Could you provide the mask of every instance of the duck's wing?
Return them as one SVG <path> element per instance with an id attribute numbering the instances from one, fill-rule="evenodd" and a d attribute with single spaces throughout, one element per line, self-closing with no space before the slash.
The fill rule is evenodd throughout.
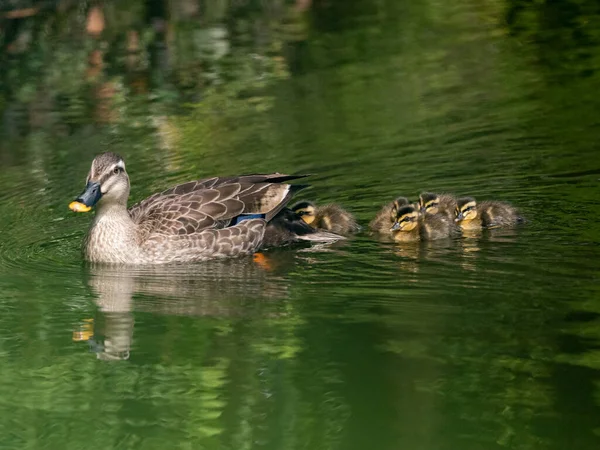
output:
<path id="1" fill-rule="evenodd" d="M 167 235 L 191 235 L 208 229 L 225 228 L 238 223 L 240 218 L 259 218 L 268 221 L 278 213 L 292 197 L 293 193 L 303 187 L 273 182 L 248 182 L 240 177 L 240 181 L 232 179 L 218 183 L 210 182 L 209 187 L 192 188 L 181 185 L 143 202 L 132 212 L 132 217 L 138 225 L 143 236 L 148 239 L 152 234 Z"/>
<path id="2" fill-rule="evenodd" d="M 156 233 L 152 234 L 143 245 L 150 249 L 159 248 L 168 250 L 160 252 L 156 258 L 158 262 L 165 263 L 199 261 L 221 257 L 229 257 L 252 253 L 256 251 L 262 243 L 266 225 L 265 220 L 255 219 L 250 219 L 242 222 L 238 225 L 221 229 L 205 229 L 198 233 L 165 236 Z"/>
<path id="3" fill-rule="evenodd" d="M 215 177 L 202 179 L 185 183 L 178 185 L 159 193 L 153 195 L 130 207 L 129 212 L 134 222 L 138 223 L 147 213 L 171 198 L 176 197 L 183 196 L 206 189 L 216 188 L 230 184 L 256 185 L 281 183 L 292 180 L 306 177 L 307 175 L 289 175 L 277 173 L 271 174 L 254 174 L 229 177 Z"/>

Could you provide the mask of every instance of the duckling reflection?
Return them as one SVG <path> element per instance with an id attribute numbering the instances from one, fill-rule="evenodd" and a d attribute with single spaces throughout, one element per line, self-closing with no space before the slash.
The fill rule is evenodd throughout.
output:
<path id="1" fill-rule="evenodd" d="M 524 220 L 518 213 L 516 209 L 507 203 L 492 201 L 477 202 L 474 197 L 465 197 L 457 200 L 455 211 L 456 216 L 455 220 L 463 230 L 467 230 L 505 226 L 523 222 Z"/>
<path id="2" fill-rule="evenodd" d="M 358 224 L 354 216 L 337 204 L 329 204 L 321 206 L 317 206 L 313 203 L 308 201 L 301 201 L 290 208 L 296 213 L 301 216 L 303 220 L 313 228 L 326 230 L 341 235 L 350 235 L 358 232 L 362 229 Z"/>
<path id="3" fill-rule="evenodd" d="M 278 272 L 285 271 L 292 259 L 279 258 L 274 262 L 269 260 L 269 255 L 258 259 L 249 257 L 235 260 L 210 261 L 199 265 L 159 266 L 136 268 L 114 267 L 103 265 L 89 265 L 89 286 L 97 296 L 98 311 L 94 321 L 93 337 L 87 341 L 100 360 L 128 360 L 132 348 L 134 324 L 133 310 L 168 315 L 215 316 L 242 316 L 259 308 L 272 300 L 288 297 L 288 287 Z"/>
<path id="4" fill-rule="evenodd" d="M 477 261 L 480 255 L 480 252 L 487 243 L 506 243 L 508 242 L 513 243 L 517 240 L 519 233 L 514 227 L 504 228 L 500 227 L 488 228 L 480 228 L 468 228 L 462 230 L 463 239 L 460 240 L 460 249 L 462 254 L 461 265 L 464 269 L 474 271 L 477 269 Z"/>

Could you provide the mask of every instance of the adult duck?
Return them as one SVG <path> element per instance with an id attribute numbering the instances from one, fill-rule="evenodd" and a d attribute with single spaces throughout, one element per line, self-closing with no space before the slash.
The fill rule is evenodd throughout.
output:
<path id="1" fill-rule="evenodd" d="M 96 213 L 83 244 L 84 257 L 90 262 L 128 264 L 157 264 L 200 261 L 214 258 L 231 257 L 253 253 L 267 242 L 273 245 L 280 245 L 300 240 L 331 242 L 342 238 L 334 234 L 316 231 L 297 216 L 290 217 L 291 210 L 285 207 L 295 193 L 306 186 L 285 184 L 304 175 L 265 174 L 209 178 L 181 184 L 151 196 L 128 209 L 127 205 L 130 189 L 130 183 L 123 158 L 111 151 L 99 155 L 94 159 L 87 177 L 85 190 L 69 206 L 74 212 L 88 212 L 95 206 Z"/>

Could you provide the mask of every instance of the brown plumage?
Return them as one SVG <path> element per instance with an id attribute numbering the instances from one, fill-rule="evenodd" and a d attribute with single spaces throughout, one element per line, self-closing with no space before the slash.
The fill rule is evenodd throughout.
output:
<path id="1" fill-rule="evenodd" d="M 353 215 L 348 212 L 338 205 L 334 204 L 329 204 L 321 206 L 315 206 L 312 202 L 304 201 L 294 205 L 291 209 L 303 219 L 307 224 L 316 229 L 325 230 L 342 235 L 349 235 L 359 232 L 361 229 Z"/>
<path id="2" fill-rule="evenodd" d="M 524 221 L 515 208 L 506 203 L 494 201 L 488 201 L 478 202 L 472 197 L 465 197 L 457 200 L 457 205 L 455 211 L 455 220 L 460 227 L 464 229 L 492 228 L 496 227 L 513 225 Z"/>
<path id="3" fill-rule="evenodd" d="M 451 194 L 439 194 L 428 192 L 422 192 L 419 197 L 419 206 L 422 213 L 438 215 L 442 215 L 451 221 L 455 219 L 456 199 Z"/>
<path id="4" fill-rule="evenodd" d="M 96 205 L 96 214 L 84 243 L 84 255 L 89 261 L 108 263 L 147 264 L 196 261 L 214 258 L 235 256 L 252 253 L 262 245 L 268 223 L 278 216 L 295 192 L 303 187 L 288 185 L 283 182 L 303 177 L 279 174 L 252 175 L 233 177 L 217 177 L 185 183 L 151 196 L 127 210 L 127 200 L 129 193 L 129 180 L 122 157 L 109 152 L 96 157 L 89 172 L 85 191 L 70 205 L 71 209 L 86 212 Z M 292 240 L 297 237 L 289 230 L 288 240 Z"/>

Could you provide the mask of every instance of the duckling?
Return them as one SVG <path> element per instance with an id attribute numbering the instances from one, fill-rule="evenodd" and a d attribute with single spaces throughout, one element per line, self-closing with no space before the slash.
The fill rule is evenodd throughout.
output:
<path id="1" fill-rule="evenodd" d="M 346 211 L 338 205 L 334 204 L 330 204 L 317 207 L 312 202 L 304 201 L 294 205 L 291 209 L 299 215 L 307 224 L 316 229 L 326 230 L 341 235 L 347 235 L 359 232 L 361 228 L 356 221 L 353 215 Z"/>
<path id="2" fill-rule="evenodd" d="M 474 197 L 465 197 L 457 200 L 455 211 L 455 221 L 465 230 L 483 228 L 488 228 L 511 225 L 525 221 L 518 213 L 516 209 L 510 205 L 506 203 L 494 201 L 486 201 L 477 203 Z"/>
<path id="3" fill-rule="evenodd" d="M 266 228 L 260 249 L 287 245 L 303 241 L 327 244 L 346 239 L 344 236 L 335 233 L 320 229 L 313 228 L 304 221 L 301 216 L 289 208 L 283 208 L 268 224 Z"/>
<path id="4" fill-rule="evenodd" d="M 420 193 L 419 200 L 419 205 L 423 213 L 434 214 L 440 214 L 447 217 L 451 221 L 455 219 L 454 212 L 456 208 L 456 200 L 451 194 L 437 194 L 429 192 Z"/>
<path id="5" fill-rule="evenodd" d="M 407 205 L 399 208 L 393 208 L 392 212 L 394 216 L 393 224 L 389 229 L 393 239 L 398 242 L 408 242 L 421 240 L 421 232 L 420 219 L 421 215 L 418 209 L 411 205 Z"/>
<path id="6" fill-rule="evenodd" d="M 404 242 L 424 240 L 435 240 L 449 237 L 455 234 L 457 230 L 454 224 L 441 215 L 425 214 L 421 214 L 417 205 L 406 204 L 399 207 L 395 205 L 391 208 L 390 214 L 388 217 L 387 228 L 383 228 L 384 221 L 381 220 L 382 227 L 376 231 L 383 233 L 390 234 L 393 239 L 398 242 Z"/>
<path id="7" fill-rule="evenodd" d="M 396 218 L 396 211 L 403 206 L 409 205 L 409 200 L 404 197 L 398 197 L 393 201 L 383 206 L 374 219 L 370 222 L 369 227 L 372 231 L 384 234 L 388 233 Z"/>

